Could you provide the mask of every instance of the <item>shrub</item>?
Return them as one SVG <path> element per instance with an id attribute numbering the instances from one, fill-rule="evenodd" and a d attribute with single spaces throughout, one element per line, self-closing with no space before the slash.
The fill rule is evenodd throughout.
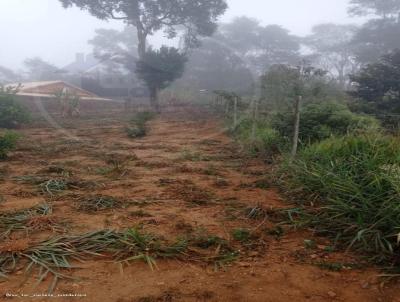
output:
<path id="1" fill-rule="evenodd" d="M 400 143 L 399 139 L 375 133 L 376 134 L 350 135 L 342 137 L 334 137 L 306 147 L 299 153 L 299 157 L 292 164 L 286 163 L 282 169 L 286 176 L 285 185 L 290 188 L 292 192 L 303 192 L 303 197 L 317 202 L 318 206 L 314 208 L 304 207 L 301 217 L 305 218 L 304 223 L 315 228 L 318 233 L 330 236 L 338 242 L 371 255 L 373 260 L 380 262 L 392 261 L 393 265 L 400 265 L 400 248 L 399 244 L 400 228 Z"/>
<path id="2" fill-rule="evenodd" d="M 248 150 L 254 154 L 261 154 L 265 155 L 272 156 L 281 152 L 285 150 L 287 146 L 287 142 L 283 136 L 280 133 L 274 129 L 265 121 L 260 121 L 257 123 L 254 135 L 254 139 L 252 138 L 253 132 L 253 127 L 251 119 L 245 119 L 240 122 L 238 126 L 234 131 L 234 135 L 238 141 L 242 143 Z"/>
<path id="3" fill-rule="evenodd" d="M 7 158 L 8 152 L 13 151 L 11 150 L 15 149 L 16 143 L 19 137 L 18 135 L 14 133 L 9 132 L 3 135 L 0 135 L 0 160 L 3 160 Z"/>
<path id="4" fill-rule="evenodd" d="M 28 112 L 20 105 L 16 103 L 14 97 L 11 95 L 0 93 L 0 128 L 6 128 L 10 129 L 12 128 L 16 128 L 22 124 L 29 122 L 30 117 Z"/>
<path id="5" fill-rule="evenodd" d="M 134 138 L 138 138 L 146 136 L 147 132 L 147 128 L 146 126 L 147 122 L 154 118 L 156 113 L 144 111 L 146 112 L 142 112 L 136 113 L 134 117 L 130 120 L 131 125 L 125 129 L 129 137 Z"/>
<path id="6" fill-rule="evenodd" d="M 329 102 L 327 103 L 323 103 L 309 104 L 302 109 L 300 127 L 300 139 L 303 144 L 311 143 L 325 139 L 333 135 L 344 135 L 350 132 L 362 130 L 377 129 L 379 128 L 379 124 L 376 119 L 369 117 L 352 113 L 346 105 Z M 271 124 L 273 128 L 278 130 L 281 135 L 291 140 L 293 133 L 294 114 L 290 112 L 283 113 L 275 114 L 272 118 Z"/>

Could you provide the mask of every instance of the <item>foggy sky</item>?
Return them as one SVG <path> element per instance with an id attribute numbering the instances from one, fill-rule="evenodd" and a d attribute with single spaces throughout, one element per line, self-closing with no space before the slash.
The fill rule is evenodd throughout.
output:
<path id="1" fill-rule="evenodd" d="M 95 28 L 122 28 L 123 24 L 120 20 L 107 22 L 101 21 L 76 8 L 64 10 L 58 0 L 0 0 L 0 35 L 1 39 L 0 56 L 0 65 L 13 69 L 21 68 L 23 60 L 28 57 L 38 56 L 60 67 L 64 66 L 74 60 L 75 53 L 80 52 L 88 53 L 91 49 L 87 41 L 93 37 Z M 228 0 L 229 9 L 221 21 L 230 21 L 233 17 L 244 15 L 258 19 L 264 24 L 278 24 L 287 28 L 297 35 L 304 35 L 308 33 L 313 25 L 326 22 L 345 23 L 353 23 L 358 21 L 347 17 L 347 4 L 350 0 Z M 152 44 L 160 44 L 160 38 L 156 38 L 151 41 Z"/>

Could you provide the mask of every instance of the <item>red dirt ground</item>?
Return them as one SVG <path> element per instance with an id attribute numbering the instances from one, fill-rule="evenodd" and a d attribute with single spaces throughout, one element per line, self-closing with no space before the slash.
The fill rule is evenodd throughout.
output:
<path id="1" fill-rule="evenodd" d="M 352 263 L 361 261 L 354 255 L 326 252 L 325 247 L 330 244 L 323 238 L 314 238 L 310 232 L 285 229 L 282 236 L 274 236 L 272 232 L 278 222 L 273 216 L 258 220 L 246 217 L 245 209 L 257 206 L 270 210 L 291 207 L 279 195 L 275 189 L 262 189 L 255 186 L 269 168 L 261 161 L 247 158 L 239 153 L 230 138 L 225 135 L 219 121 L 192 113 L 185 114 L 165 114 L 149 123 L 150 132 L 144 139 L 129 139 L 124 130 L 126 124 L 118 117 L 99 120 L 82 120 L 64 125 L 70 137 L 51 128 L 41 127 L 22 130 L 24 136 L 17 151 L 6 162 L 0 163 L 1 213 L 31 207 L 46 201 L 53 205 L 54 212 L 45 224 L 60 223 L 65 227 L 36 227 L 30 234 L 14 232 L 0 250 L 9 250 L 14 245 L 19 247 L 49 238 L 59 233 L 77 234 L 104 229 L 122 230 L 140 226 L 144 231 L 156 234 L 170 240 L 191 232 L 202 230 L 225 239 L 240 252 L 236 261 L 216 270 L 213 265 L 195 261 L 157 259 L 157 269 L 153 271 L 145 263 L 137 262 L 121 270 L 114 262 L 95 260 L 80 264 L 81 269 L 69 272 L 80 281 L 60 280 L 54 294 L 82 294 L 86 297 L 49 298 L 31 297 L 32 294 L 46 292 L 50 279 L 34 288 L 36 280 L 30 279 L 23 285 L 23 270 L 17 271 L 6 280 L 0 280 L 0 301 L 87 301 L 91 302 L 220 301 L 278 302 L 283 301 L 363 301 L 400 302 L 400 286 L 398 282 L 384 283 L 378 278 L 379 270 L 370 267 L 348 268 L 336 272 L 325 269 L 315 263 Z M 54 175 L 53 166 L 62 167 L 69 177 L 94 183 L 95 187 L 83 187 L 63 192 L 52 198 L 40 192 L 35 185 L 19 181 L 14 177 Z M 87 194 L 100 194 L 137 202 L 125 208 L 108 210 L 90 214 L 77 211 L 74 205 L 78 197 Z M 232 231 L 243 227 L 257 235 L 246 244 L 242 244 L 233 238 Z M 117 156 L 124 161 L 122 170 L 103 173 L 108 166 L 106 156 Z M 314 249 L 306 248 L 303 240 L 313 240 L 318 244 Z M 8 297 L 11 293 L 18 297 Z"/>

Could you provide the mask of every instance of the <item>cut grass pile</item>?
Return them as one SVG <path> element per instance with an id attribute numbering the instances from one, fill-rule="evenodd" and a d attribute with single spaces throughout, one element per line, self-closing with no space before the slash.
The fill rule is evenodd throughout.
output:
<path id="1" fill-rule="evenodd" d="M 120 208 L 123 206 L 123 202 L 114 197 L 101 195 L 96 195 L 94 196 L 82 197 L 75 203 L 77 210 L 85 212 L 90 213 L 116 208 Z"/>
<path id="2" fill-rule="evenodd" d="M 12 232 L 19 231 L 24 231 L 28 233 L 33 230 L 41 230 L 50 227 L 54 229 L 57 228 L 57 224 L 49 217 L 52 213 L 52 207 L 47 204 L 42 204 L 35 207 L 12 212 L 0 213 L 0 238 L 5 238 L 9 236 Z"/>
<path id="3" fill-rule="evenodd" d="M 53 291 L 59 279 L 71 279 L 72 277 L 65 274 L 63 270 L 80 268 L 73 263 L 94 259 L 111 259 L 121 264 L 128 264 L 133 261 L 145 261 L 152 269 L 156 267 L 155 258 L 187 257 L 191 260 L 213 262 L 222 265 L 236 259 L 236 254 L 225 241 L 217 237 L 204 236 L 187 239 L 180 239 L 170 245 L 154 235 L 141 232 L 136 229 L 130 229 L 123 232 L 105 230 L 88 233 L 81 235 L 65 236 L 58 236 L 42 242 L 32 245 L 28 242 L 8 242 L 0 244 L 0 276 L 6 278 L 10 274 L 23 269 L 28 278 L 36 273 L 37 285 L 49 277 L 53 277 L 48 291 Z M 189 249 L 189 244 L 202 249 L 215 248 L 211 256 L 194 248 Z"/>
<path id="4" fill-rule="evenodd" d="M 344 137 L 332 138 L 310 146 L 301 151 L 297 160 L 291 164 L 287 163 L 283 170 L 285 174 L 284 186 L 291 189 L 291 195 L 297 193 L 297 201 L 302 200 L 300 209 L 290 211 L 291 217 L 296 223 L 314 228 L 317 233 L 332 238 L 337 244 L 345 246 L 368 256 L 372 261 L 396 268 L 400 268 L 400 141 L 396 138 L 379 134 L 366 134 L 364 135 L 349 135 Z"/>
<path id="5" fill-rule="evenodd" d="M 214 197 L 213 194 L 202 188 L 197 186 L 190 181 L 180 181 L 176 180 L 173 184 L 168 186 L 166 190 L 167 195 L 171 198 L 180 199 L 186 202 L 198 205 L 204 205 L 209 204 Z"/>
<path id="6" fill-rule="evenodd" d="M 40 192 L 44 194 L 52 197 L 67 190 L 73 190 L 85 188 L 85 189 L 89 188 L 93 188 L 98 185 L 94 182 L 90 181 L 86 181 L 72 178 L 49 178 L 45 176 L 31 175 L 24 175 L 26 176 L 15 177 L 14 179 L 19 182 L 32 185 L 37 186 Z"/>

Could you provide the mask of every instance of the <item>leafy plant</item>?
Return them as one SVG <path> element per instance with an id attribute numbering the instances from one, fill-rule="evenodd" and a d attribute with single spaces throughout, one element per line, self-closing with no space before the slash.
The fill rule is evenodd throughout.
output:
<path id="1" fill-rule="evenodd" d="M 9 94 L 9 92 L 5 92 L 4 89 L 0 89 L 0 128 L 4 128 L 11 129 L 16 128 L 23 124 L 30 122 L 30 115 L 27 110 L 16 102 L 13 94 Z"/>
<path id="2" fill-rule="evenodd" d="M 379 128 L 379 123 L 373 118 L 352 113 L 346 105 L 336 103 L 329 102 L 325 103 L 318 103 L 306 105 L 301 111 L 300 134 L 300 139 L 303 145 L 322 140 L 328 138 L 333 135 L 344 135 L 350 132 L 374 129 L 375 130 Z M 285 112 L 276 114 L 272 117 L 271 126 L 279 132 L 279 134 L 289 140 L 293 137 L 293 126 L 294 116 L 293 112 Z"/>
<path id="3" fill-rule="evenodd" d="M 11 132 L 8 132 L 1 136 L 0 137 L 0 160 L 2 160 L 6 159 L 9 152 L 15 149 L 17 141 L 18 141 L 19 137 L 19 135 L 15 133 Z"/>

